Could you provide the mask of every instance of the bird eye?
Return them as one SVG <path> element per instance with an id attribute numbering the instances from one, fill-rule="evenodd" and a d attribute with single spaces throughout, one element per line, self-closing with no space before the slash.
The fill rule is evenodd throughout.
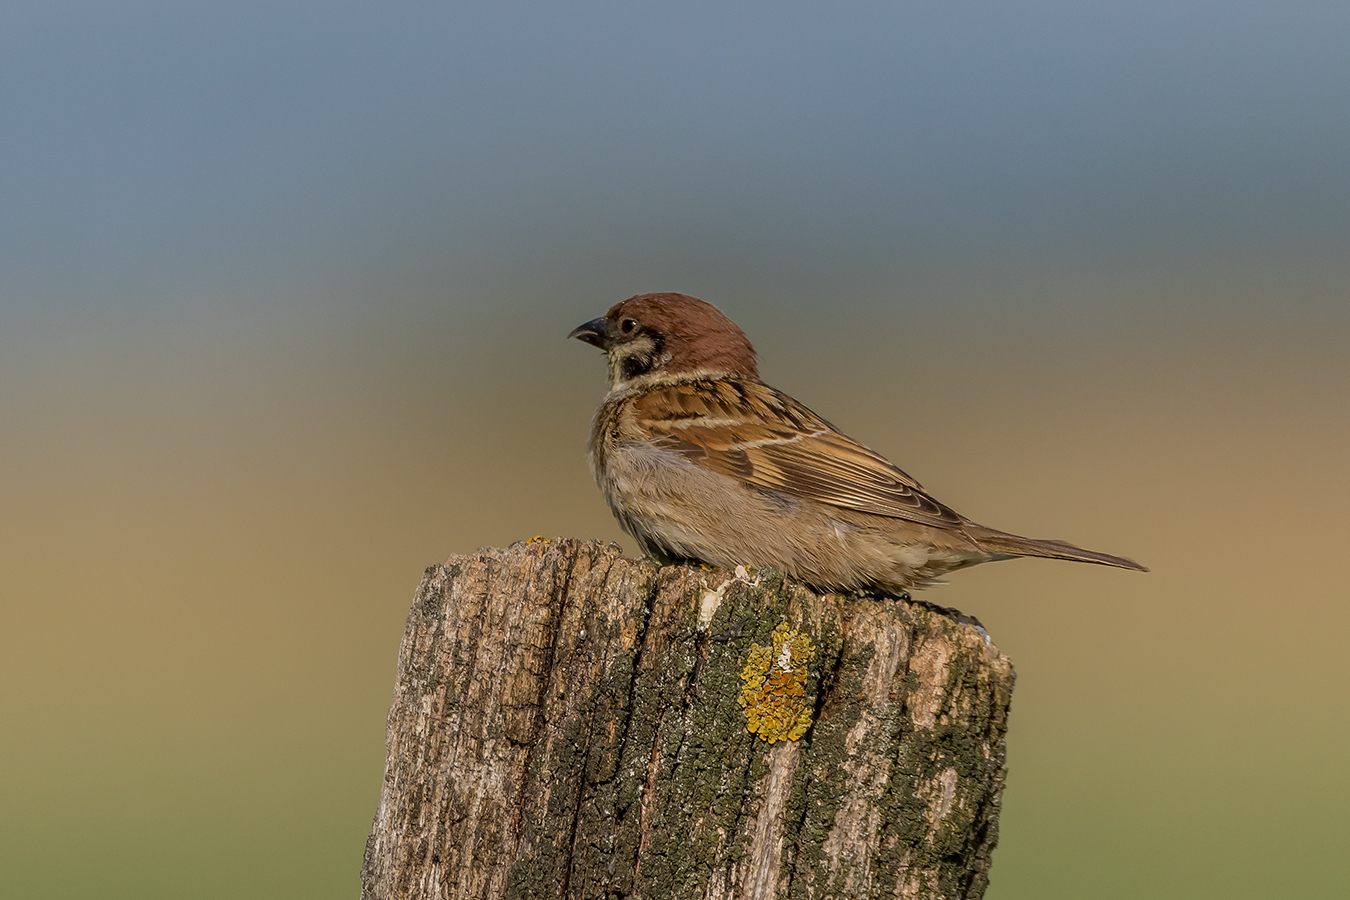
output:
<path id="1" fill-rule="evenodd" d="M 636 328 L 638 323 L 633 318 L 623 318 L 620 323 L 620 330 L 625 334 L 631 334 Z"/>

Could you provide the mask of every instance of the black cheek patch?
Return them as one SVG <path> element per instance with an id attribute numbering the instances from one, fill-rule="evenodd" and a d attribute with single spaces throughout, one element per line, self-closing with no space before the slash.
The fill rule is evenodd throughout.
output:
<path id="1" fill-rule="evenodd" d="M 624 358 L 621 363 L 621 372 L 625 380 L 630 380 L 651 371 L 653 364 L 653 360 L 642 356 L 632 355 Z"/>

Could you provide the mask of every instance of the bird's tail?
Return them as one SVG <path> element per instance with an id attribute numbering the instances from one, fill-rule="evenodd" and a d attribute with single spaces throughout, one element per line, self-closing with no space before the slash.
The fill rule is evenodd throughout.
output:
<path id="1" fill-rule="evenodd" d="M 1064 541 L 1028 538 L 992 529 L 982 528 L 971 534 L 981 548 L 1000 555 L 1040 557 L 1092 563 L 1145 572 L 1149 569 L 1130 559 L 1085 549 Z"/>

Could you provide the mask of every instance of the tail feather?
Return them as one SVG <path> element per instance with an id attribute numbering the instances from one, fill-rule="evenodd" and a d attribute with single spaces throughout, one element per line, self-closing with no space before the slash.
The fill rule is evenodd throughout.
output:
<path id="1" fill-rule="evenodd" d="M 981 548 L 1000 555 L 1050 558 L 1099 564 L 1145 572 L 1150 569 L 1130 559 L 1085 549 L 1064 541 L 1028 538 L 991 529 L 981 529 L 972 535 Z"/>

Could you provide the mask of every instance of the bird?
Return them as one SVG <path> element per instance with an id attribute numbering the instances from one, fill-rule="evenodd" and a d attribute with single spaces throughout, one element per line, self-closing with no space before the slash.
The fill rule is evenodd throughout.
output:
<path id="1" fill-rule="evenodd" d="M 643 293 L 613 305 L 606 314 L 578 326 L 569 335 L 606 352 L 610 386 L 593 419 L 587 448 L 591 471 L 617 521 L 647 555 L 661 563 L 703 563 L 726 569 L 738 566 L 772 567 L 816 589 L 908 598 L 910 590 L 941 584 L 945 574 L 976 564 L 1019 557 L 1043 557 L 1148 571 L 1135 561 L 1054 540 L 1033 539 L 979 525 L 932 497 L 919 482 L 876 452 L 848 436 L 794 398 L 760 380 L 756 352 L 741 328 L 713 305 L 680 292 Z"/>

